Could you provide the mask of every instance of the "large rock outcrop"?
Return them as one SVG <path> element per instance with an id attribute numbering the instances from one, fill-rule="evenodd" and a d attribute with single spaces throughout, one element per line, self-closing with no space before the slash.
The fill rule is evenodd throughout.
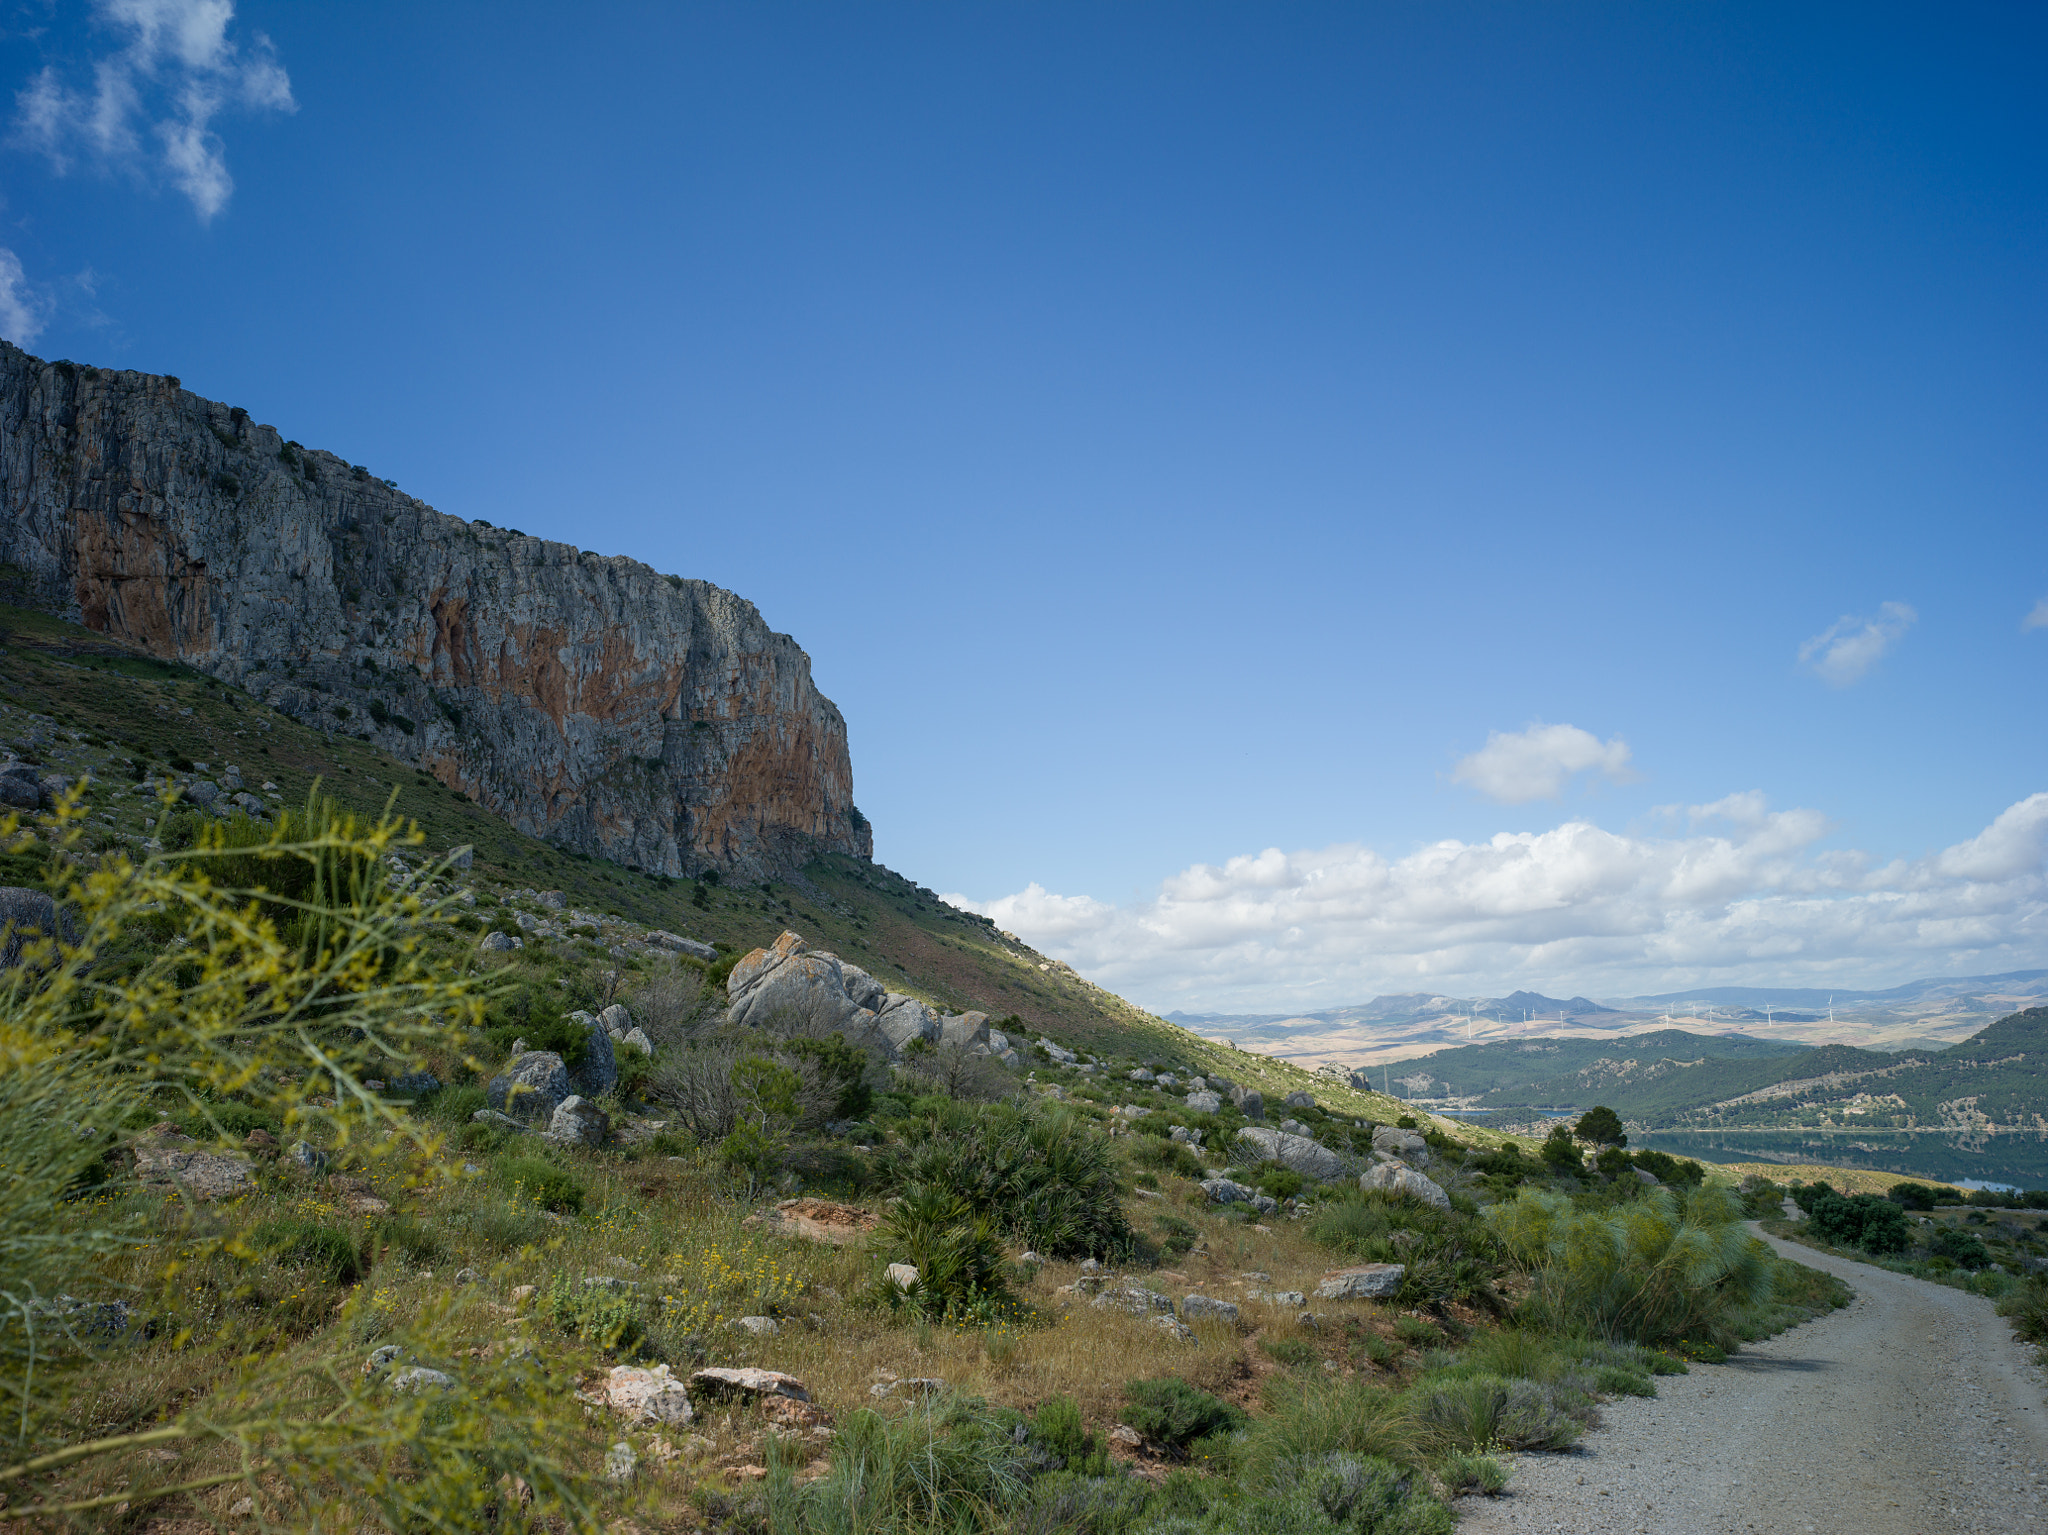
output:
<path id="1" fill-rule="evenodd" d="M 870 974 L 826 951 L 812 949 L 797 933 L 784 931 L 772 946 L 751 951 L 734 965 L 727 980 L 726 1022 L 776 1033 L 807 1036 L 833 1032 L 880 1059 L 897 1062 L 918 1041 L 996 1059 L 1014 1067 L 1019 1063 L 1007 1037 L 989 1029 L 986 1013 L 940 1014 L 914 998 L 886 991 Z"/>
<path id="2" fill-rule="evenodd" d="M 18 567 L 31 600 L 96 630 L 235 683 L 303 722 L 367 736 L 530 833 L 634 867 L 679 876 L 714 864 L 747 876 L 788 872 L 822 849 L 870 856 L 872 839 L 854 803 L 844 718 L 813 686 L 808 658 L 790 636 L 771 632 L 751 603 L 710 584 L 439 512 L 330 452 L 298 446 L 240 410 L 188 393 L 171 377 L 43 362 L 0 341 L 0 562 Z"/>

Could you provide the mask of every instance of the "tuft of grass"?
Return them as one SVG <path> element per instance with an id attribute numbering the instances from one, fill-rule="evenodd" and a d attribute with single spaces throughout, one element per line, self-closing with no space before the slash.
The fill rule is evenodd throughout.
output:
<path id="1" fill-rule="evenodd" d="M 367 1267 L 354 1239 L 348 1230 L 301 1218 L 285 1217 L 261 1223 L 250 1232 L 251 1245 L 274 1256 L 280 1262 L 314 1270 L 330 1283 L 340 1285 L 352 1284 L 361 1278 Z"/>
<path id="2" fill-rule="evenodd" d="M 1481 1374 L 1417 1386 L 1414 1396 L 1414 1416 L 1426 1436 L 1448 1449 L 1474 1451 L 1496 1446 L 1519 1450 L 1561 1451 L 1573 1447 L 1580 1436 L 1580 1426 L 1560 1405 L 1553 1389 L 1536 1382 Z"/>
<path id="3" fill-rule="evenodd" d="M 1478 1493 L 1487 1497 L 1497 1496 L 1506 1486 L 1509 1473 L 1495 1457 L 1482 1453 L 1467 1451 L 1453 1451 L 1438 1464 L 1439 1478 L 1455 1493 Z"/>
<path id="4" fill-rule="evenodd" d="M 494 1166 L 494 1179 L 513 1195 L 542 1209 L 567 1214 L 581 1213 L 587 1192 L 580 1180 L 565 1169 L 540 1157 L 529 1155 L 502 1157 Z"/>
<path id="5" fill-rule="evenodd" d="M 1248 1419 L 1240 1409 L 1174 1376 L 1132 1381 L 1126 1387 L 1127 1403 L 1121 1415 L 1122 1421 L 1147 1439 L 1182 1454 L 1197 1440 L 1218 1433 L 1233 1433 L 1244 1428 Z"/>

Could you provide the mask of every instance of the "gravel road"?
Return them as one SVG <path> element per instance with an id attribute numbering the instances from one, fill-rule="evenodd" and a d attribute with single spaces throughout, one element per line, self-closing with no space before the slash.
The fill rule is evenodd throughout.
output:
<path id="1" fill-rule="evenodd" d="M 1784 1256 L 1843 1277 L 1857 1292 L 1851 1306 L 1744 1350 L 1723 1366 L 1694 1365 L 1688 1376 L 1659 1378 L 1657 1400 L 1622 1399 L 1602 1405 L 1603 1424 L 1573 1455 L 1518 1455 L 1507 1496 L 1462 1501 L 1461 1535 L 1614 1535 L 1773 1534 L 1778 1535 L 1994 1535 L 2048 1531 L 2048 1377 L 1985 1299 L 1768 1238 Z"/>

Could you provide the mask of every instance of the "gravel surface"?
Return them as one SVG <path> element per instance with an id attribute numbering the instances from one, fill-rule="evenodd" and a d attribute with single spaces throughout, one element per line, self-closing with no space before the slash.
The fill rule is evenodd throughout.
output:
<path id="1" fill-rule="evenodd" d="M 1518 1455 L 1506 1496 L 1463 1501 L 1461 1535 L 1527 1535 L 1560 1531 L 1591 1535 L 1771 1532 L 1775 1535 L 1972 1535 L 1976 1532 L 2048 1531 L 2048 1377 L 1984 1298 L 1767 1238 L 1784 1256 L 1843 1277 L 1857 1292 L 1850 1306 L 1744 1350 L 1722 1366 L 1693 1365 L 1688 1376 L 1658 1378 L 1658 1399 L 1621 1399 L 1602 1405 L 1603 1425 L 1572 1455 Z"/>

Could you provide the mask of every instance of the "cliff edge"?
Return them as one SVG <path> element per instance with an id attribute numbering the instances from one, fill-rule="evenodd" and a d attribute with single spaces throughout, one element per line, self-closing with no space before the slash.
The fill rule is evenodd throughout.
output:
<path id="1" fill-rule="evenodd" d="M 361 737 L 421 767 L 522 830 L 571 849 L 664 875 L 694 874 L 711 865 L 751 878 L 791 872 L 822 851 L 872 856 L 872 836 L 853 801 L 845 719 L 813 686 L 808 658 L 791 637 L 770 631 L 753 604 L 710 584 L 441 513 L 328 451 L 304 448 L 235 408 L 184 391 L 176 378 L 42 361 L 0 341 L 0 561 L 26 601 L 237 685 L 299 721 Z"/>

